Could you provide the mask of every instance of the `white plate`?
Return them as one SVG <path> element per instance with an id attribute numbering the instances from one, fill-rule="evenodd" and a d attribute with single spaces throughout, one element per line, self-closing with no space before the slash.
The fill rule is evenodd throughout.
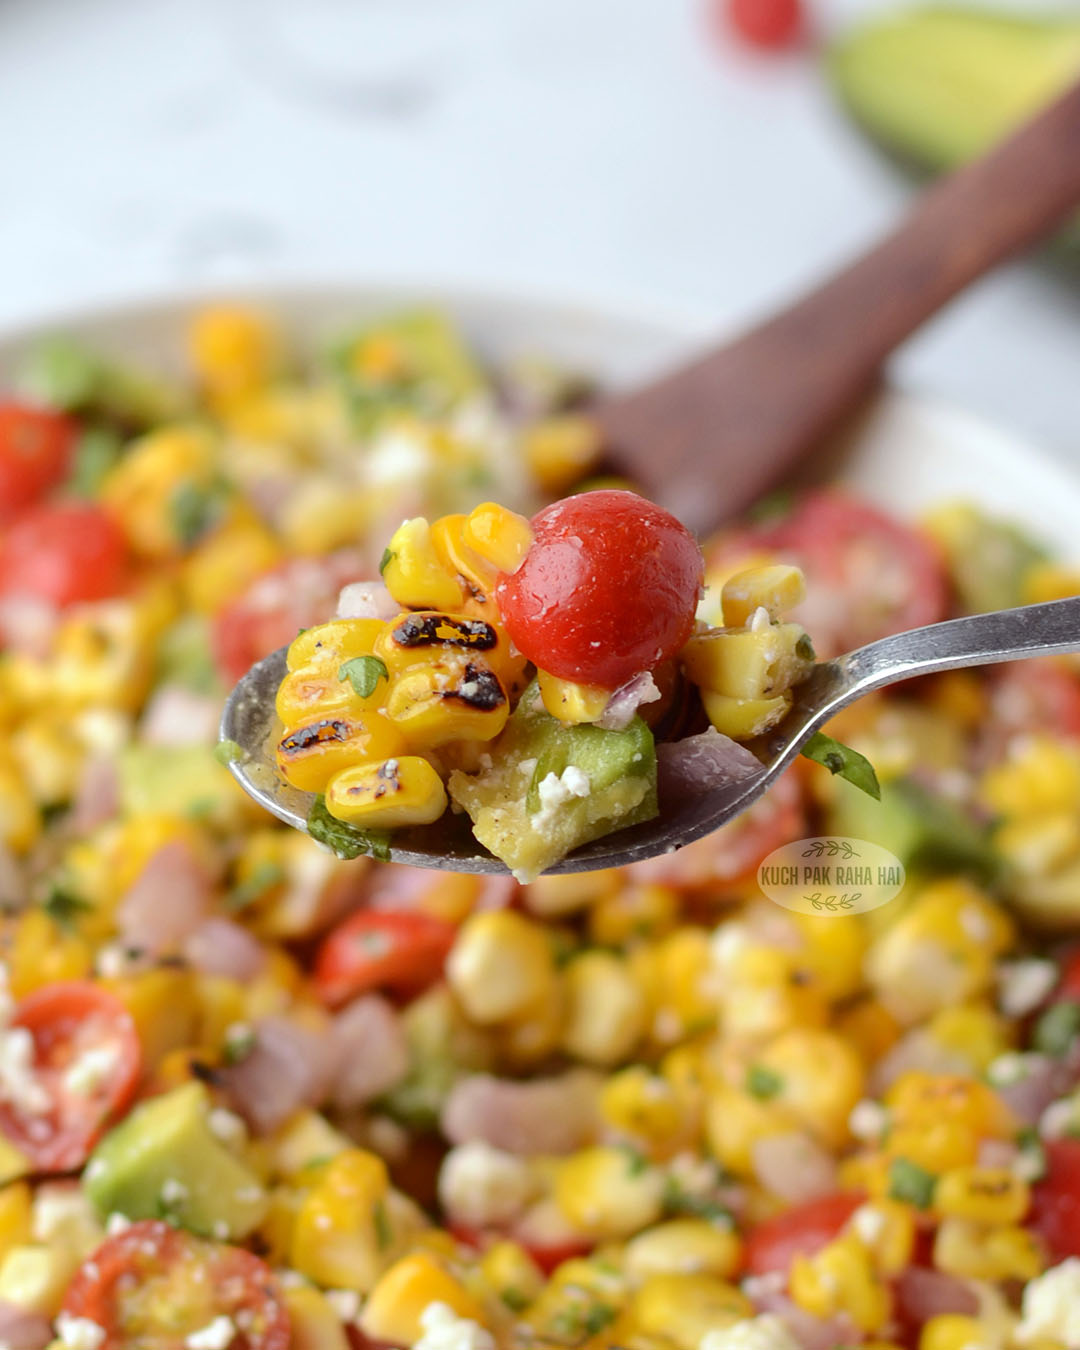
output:
<path id="1" fill-rule="evenodd" d="M 885 507 L 907 517 L 942 499 L 964 497 L 1019 521 L 1058 554 L 1080 557 L 1080 479 L 1021 438 L 935 400 L 889 390 L 876 399 L 852 436 L 847 438 L 836 465 L 839 477 Z M 671 365 L 705 344 L 709 326 L 698 316 L 645 316 L 607 306 L 590 307 L 538 298 L 501 297 L 451 288 L 346 283 L 335 287 L 268 287 L 249 296 L 279 315 L 299 345 L 312 349 L 357 320 L 420 301 L 446 307 L 481 351 L 504 358 L 515 353 L 542 354 L 592 373 L 603 382 L 619 386 Z M 104 350 L 169 370 L 183 369 L 183 335 L 188 317 L 211 297 L 190 295 L 133 306 L 57 317 L 0 337 L 0 389 L 10 388 L 27 346 L 45 334 L 65 331 Z"/>

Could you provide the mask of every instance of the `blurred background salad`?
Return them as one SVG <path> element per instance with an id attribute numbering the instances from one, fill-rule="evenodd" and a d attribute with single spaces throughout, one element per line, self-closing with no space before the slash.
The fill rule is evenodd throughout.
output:
<path id="1" fill-rule="evenodd" d="M 1024 0 L 1020 24 L 990 18 L 910 20 L 910 10 L 860 0 L 311 0 L 4 0 L 0 7 L 0 152 L 6 170 L 0 225 L 0 325 L 114 297 L 188 288 L 219 289 L 297 278 L 443 280 L 688 311 L 717 326 L 736 326 L 784 298 L 882 229 L 908 200 L 912 182 L 857 129 L 858 120 L 927 168 L 965 154 L 1080 66 L 1078 10 L 1044 23 Z M 1080 362 L 1080 294 L 1058 262 L 1013 268 L 968 296 L 907 350 L 898 364 L 902 378 L 1025 429 L 1067 456 L 1076 455 L 1075 384 Z"/>

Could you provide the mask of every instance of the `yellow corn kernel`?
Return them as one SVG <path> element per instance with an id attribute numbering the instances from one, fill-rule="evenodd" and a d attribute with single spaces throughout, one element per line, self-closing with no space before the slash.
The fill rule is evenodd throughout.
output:
<path id="1" fill-rule="evenodd" d="M 286 727 L 301 724 L 314 717 L 326 718 L 335 714 L 373 715 L 384 705 L 389 686 L 376 657 L 368 670 L 359 673 L 375 676 L 372 693 L 359 695 L 350 677 L 351 663 L 371 656 L 374 640 L 384 625 L 373 620 L 343 620 L 308 630 L 295 640 L 289 650 L 289 670 L 278 688 L 275 704 L 278 717 Z M 300 660 L 300 653 L 309 653 L 307 661 Z M 308 640 L 311 633 L 317 634 L 314 639 Z"/>
<path id="2" fill-rule="evenodd" d="M 386 560 L 382 568 L 383 580 L 394 599 L 405 608 L 438 610 L 454 612 L 460 609 L 465 599 L 464 591 L 454 574 L 447 569 L 435 549 L 429 524 L 422 516 L 403 521 L 390 539 L 386 552 Z"/>
<path id="3" fill-rule="evenodd" d="M 1029 604 L 1067 598 L 1080 594 L 1080 574 L 1073 568 L 1052 562 L 1035 562 L 1025 572 L 1022 583 L 1022 603 Z"/>
<path id="4" fill-rule="evenodd" d="M 501 1239 L 485 1250 L 480 1262 L 480 1272 L 487 1287 L 513 1312 L 519 1312 L 538 1297 L 544 1286 L 544 1275 L 525 1249 L 515 1242 Z"/>
<path id="5" fill-rule="evenodd" d="M 938 1174 L 948 1170 L 973 1164 L 978 1154 L 979 1137 L 969 1126 L 958 1121 L 940 1118 L 913 1125 L 897 1124 L 889 1131 L 883 1147 L 890 1159 L 904 1159 L 931 1173 Z"/>
<path id="6" fill-rule="evenodd" d="M 914 1248 L 916 1233 L 915 1213 L 910 1205 L 890 1199 L 882 1198 L 866 1202 L 855 1210 L 848 1222 L 847 1229 L 855 1235 L 870 1254 L 876 1272 L 888 1277 L 898 1276 L 909 1265 Z"/>
<path id="7" fill-rule="evenodd" d="M 850 915 L 825 916 L 818 914 L 792 913 L 791 919 L 799 930 L 804 944 L 797 957 L 800 970 L 810 975 L 814 983 L 831 1002 L 849 999 L 861 991 L 863 980 L 863 963 L 868 943 L 867 928 L 860 916 Z"/>
<path id="8" fill-rule="evenodd" d="M 139 1037 L 144 1067 L 153 1070 L 167 1054 L 183 1046 L 191 1045 L 197 1036 L 198 1004 L 195 980 L 191 971 L 164 967 L 159 967 L 145 972 L 101 981 L 103 985 L 119 998 L 132 1017 Z"/>
<path id="9" fill-rule="evenodd" d="M 1027 1183 L 1017 1177 L 1007 1168 L 968 1166 L 951 1169 L 940 1176 L 934 1191 L 933 1208 L 939 1215 L 955 1217 L 989 1225 L 1005 1225 L 1018 1223 L 1027 1212 L 1030 1202 L 1030 1190 Z"/>
<path id="10" fill-rule="evenodd" d="M 0 842 L 13 852 L 20 855 L 29 851 L 40 837 L 42 825 L 39 809 L 10 753 L 0 757 Z"/>
<path id="11" fill-rule="evenodd" d="M 649 1276 L 635 1294 L 630 1309 L 634 1324 L 647 1334 L 667 1337 L 681 1350 L 697 1350 L 706 1334 L 752 1316 L 754 1309 L 748 1298 L 736 1287 L 712 1275 L 688 1273 L 665 1273 Z"/>
<path id="12" fill-rule="evenodd" d="M 6 1186 L 0 1191 L 0 1265 L 12 1248 L 30 1241 L 32 1212 L 30 1187 L 24 1182 L 20 1181 Z"/>
<path id="13" fill-rule="evenodd" d="M 485 502 L 473 509 L 464 523 L 462 533 L 463 543 L 501 573 L 514 573 L 520 565 L 533 542 L 533 534 L 529 521 L 523 516 L 495 503 Z"/>
<path id="14" fill-rule="evenodd" d="M 810 1028 L 786 1031 L 763 1047 L 755 1057 L 755 1064 L 773 1075 L 777 1083 L 776 1100 L 788 1108 L 803 1127 L 830 1148 L 838 1148 L 849 1138 L 848 1121 L 853 1108 L 863 1095 L 866 1073 L 857 1053 L 838 1033 L 822 1029 Z"/>
<path id="15" fill-rule="evenodd" d="M 645 1032 L 648 1012 L 643 989 L 626 961 L 613 953 L 591 949 L 569 961 L 563 973 L 567 1006 L 561 1045 L 565 1052 L 583 1061 L 600 1066 L 611 1066 L 629 1057 Z"/>
<path id="16" fill-rule="evenodd" d="M 555 966 L 551 948 L 544 927 L 509 909 L 475 913 L 462 925 L 446 964 L 446 976 L 450 987 L 470 1020 L 481 1025 L 506 1022 L 525 1015 L 551 994 L 555 981 Z"/>
<path id="17" fill-rule="evenodd" d="M 662 1209 L 664 1184 L 663 1173 L 623 1149 L 598 1146 L 581 1151 L 558 1163 L 554 1186 L 554 1197 L 560 1212 L 575 1229 L 597 1240 L 624 1239 L 658 1220 Z"/>
<path id="18" fill-rule="evenodd" d="M 434 748 L 455 741 L 489 742 L 502 731 L 509 715 L 509 700 L 499 679 L 484 660 L 454 656 L 434 659 L 430 664 L 416 664 L 392 679 L 386 703 L 386 715 L 412 749 Z"/>
<path id="19" fill-rule="evenodd" d="M 762 1100 L 741 1089 L 719 1084 L 707 1094 L 704 1134 L 711 1152 L 723 1166 L 738 1176 L 747 1179 L 755 1177 L 753 1159 L 754 1145 L 761 1138 L 799 1128 L 799 1122 L 788 1107 L 774 1100 Z"/>
<path id="20" fill-rule="evenodd" d="M 399 1345 L 414 1345 L 424 1333 L 420 1319 L 425 1309 L 434 1302 L 445 1304 L 458 1316 L 483 1325 L 487 1319 L 484 1308 L 455 1277 L 451 1274 L 429 1252 L 415 1251 L 398 1261 L 385 1272 L 374 1286 L 364 1306 L 360 1321 L 363 1332 L 371 1338 Z"/>
<path id="21" fill-rule="evenodd" d="M 349 716 L 318 718 L 287 728 L 275 751 L 277 768 L 291 785 L 303 791 L 321 792 L 336 774 L 357 764 L 390 758 L 401 753 L 405 748 L 402 736 L 388 719 L 377 712 L 367 717 Z"/>
<path id="22" fill-rule="evenodd" d="M 801 654 L 805 647 L 805 632 L 798 624 L 776 624 L 760 629 L 723 629 L 710 631 L 691 638 L 682 651 L 681 659 L 688 678 L 703 689 L 738 699 L 769 699 L 779 696 L 805 676 L 811 665 L 809 658 Z"/>
<path id="23" fill-rule="evenodd" d="M 447 797 L 441 778 L 428 760 L 415 756 L 402 756 L 353 766 L 336 774 L 325 786 L 326 809 L 337 818 L 355 826 L 393 829 L 432 823 L 445 812 Z"/>
<path id="24" fill-rule="evenodd" d="M 1015 1031 L 1008 1019 L 984 1002 L 942 1009 L 930 1021 L 928 1029 L 935 1040 L 943 1047 L 967 1058 L 976 1072 L 983 1073 L 993 1060 L 1013 1047 L 1015 1040 Z"/>
<path id="25" fill-rule="evenodd" d="M 566 1001 L 564 984 L 557 971 L 555 981 L 548 993 L 536 1003 L 529 1006 L 511 1021 L 499 1024 L 498 1048 L 501 1060 L 514 1069 L 528 1068 L 550 1057 L 560 1046 L 566 1015 Z"/>
<path id="26" fill-rule="evenodd" d="M 674 1087 L 664 1078 L 642 1065 L 634 1065 L 613 1074 L 601 1088 L 600 1109 L 602 1118 L 610 1130 L 643 1146 L 650 1154 L 666 1157 L 683 1141 L 687 1132 L 684 1106 Z"/>
<path id="27" fill-rule="evenodd" d="M 864 998 L 855 1003 L 838 1017 L 835 1024 L 836 1031 L 858 1051 L 865 1065 L 869 1067 L 874 1064 L 888 1052 L 900 1037 L 901 1030 L 895 1019 L 881 1003 L 874 999 Z"/>
<path id="28" fill-rule="evenodd" d="M 538 674 L 538 683 L 542 701 L 547 712 L 565 725 L 576 725 L 595 721 L 603 712 L 611 696 L 611 691 L 598 686 L 577 683 L 561 679 L 541 670 Z"/>
<path id="29" fill-rule="evenodd" d="M 411 668 L 443 664 L 448 671 L 467 661 L 492 670 L 506 690 L 514 694 L 523 687 L 523 677 L 528 663 L 525 657 L 514 650 L 505 632 L 496 624 L 462 613 L 451 613 L 429 610 L 405 614 L 382 628 L 373 648 L 375 654 L 381 658 L 392 676 L 408 672 Z"/>
<path id="30" fill-rule="evenodd" d="M 751 1040 L 769 1037 L 789 1028 L 822 1025 L 827 1021 L 829 1010 L 821 991 L 805 978 L 793 953 L 756 942 L 739 947 L 737 959 L 724 965 L 718 992 L 723 1030 L 735 1040 Z"/>
<path id="31" fill-rule="evenodd" d="M 194 317 L 188 332 L 189 351 L 198 377 L 213 393 L 230 395 L 249 391 L 268 382 L 280 369 L 282 358 L 282 337 L 277 325 L 265 314 L 247 307 L 221 305 L 203 309 Z"/>
<path id="32" fill-rule="evenodd" d="M 353 1148 L 333 1158 L 303 1201 L 296 1216 L 291 1247 L 291 1263 L 301 1274 L 326 1287 L 343 1287 L 366 1293 L 373 1288 L 380 1272 L 392 1257 L 393 1235 L 386 1232 L 389 1183 L 384 1162 L 375 1155 Z"/>
<path id="33" fill-rule="evenodd" d="M 972 1350 L 985 1344 L 985 1328 L 978 1318 L 954 1314 L 941 1314 L 931 1318 L 923 1325 L 918 1342 L 918 1350 Z"/>
<path id="34" fill-rule="evenodd" d="M 183 594 L 188 607 L 201 614 L 213 615 L 229 601 L 242 593 L 257 578 L 281 562 L 282 552 L 272 533 L 252 512 L 234 508 L 224 522 L 197 545 L 184 562 L 181 580 Z"/>
<path id="35" fill-rule="evenodd" d="M 680 895 L 674 888 L 658 883 L 635 883 L 628 885 L 619 885 L 596 900 L 588 915 L 589 933 L 593 941 L 603 946 L 623 946 L 634 940 L 659 937 L 670 931 L 676 924 L 680 910 Z M 581 873 L 573 876 L 595 876 L 600 874 Z M 538 880 L 565 880 L 561 877 Z"/>
<path id="36" fill-rule="evenodd" d="M 546 418 L 528 427 L 522 435 L 522 448 L 529 471 L 545 493 L 560 494 L 575 486 L 595 468 L 602 453 L 602 437 L 598 427 L 591 419 L 580 414 L 569 413 Z"/>
<path id="37" fill-rule="evenodd" d="M 662 1223 L 633 1238 L 625 1247 L 623 1262 L 626 1272 L 636 1281 L 658 1274 L 699 1273 L 726 1279 L 738 1273 L 742 1255 L 742 1244 L 738 1235 L 729 1228 L 712 1224 L 703 1219 L 685 1218 Z"/>
<path id="38" fill-rule="evenodd" d="M 59 1311 L 68 1285 L 80 1263 L 81 1257 L 64 1243 L 55 1243 L 48 1245 L 22 1244 L 11 1247 L 0 1265 L 0 1301 L 26 1312 L 52 1319 Z"/>
<path id="39" fill-rule="evenodd" d="M 498 573 L 494 566 L 464 543 L 463 533 L 467 517 L 463 513 L 441 516 L 431 524 L 431 538 L 436 554 L 446 570 L 457 579 L 465 597 L 462 607 L 462 613 L 496 623 L 500 620 L 494 594 L 498 579 Z"/>
<path id="40" fill-rule="evenodd" d="M 1057 740 L 1046 733 L 1024 738 L 1011 747 L 1006 761 L 993 766 L 984 774 L 980 786 L 980 800 L 993 811 L 1005 816 L 1037 817 L 1058 810 L 1075 811 L 1080 804 L 1080 755 L 1069 743 Z"/>
<path id="41" fill-rule="evenodd" d="M 290 492 L 276 523 L 287 553 L 309 557 L 321 557 L 334 550 L 352 545 L 369 530 L 375 509 L 370 490 L 344 486 L 339 475 L 311 473 L 306 475 Z"/>
<path id="42" fill-rule="evenodd" d="M 283 1298 L 290 1322 L 290 1347 L 294 1350 L 349 1350 L 350 1342 L 340 1318 L 324 1295 L 313 1287 L 306 1285 L 291 1285 L 283 1290 Z"/>
<path id="43" fill-rule="evenodd" d="M 287 667 L 290 672 L 307 668 L 314 670 L 336 673 L 341 664 L 350 659 L 373 653 L 376 641 L 386 628 L 386 623 L 377 619 L 339 619 L 304 629 L 289 645 L 286 656 Z"/>
<path id="44" fill-rule="evenodd" d="M 64 931 L 42 909 L 35 907 L 24 911 L 16 922 L 13 943 L 6 957 L 9 984 L 13 994 L 18 998 L 51 983 L 85 978 L 91 972 L 93 961 L 93 947 L 87 940 L 78 934 Z"/>
<path id="45" fill-rule="evenodd" d="M 291 1182 L 310 1180 L 313 1174 L 318 1174 L 323 1164 L 347 1151 L 351 1146 L 349 1139 L 331 1125 L 319 1111 L 303 1110 L 296 1113 L 268 1139 L 270 1165 L 273 1173 Z"/>
<path id="46" fill-rule="evenodd" d="M 988 703 L 986 683 L 977 672 L 962 670 L 946 672 L 934 679 L 929 685 L 929 702 L 931 707 L 940 712 L 950 721 L 966 730 L 975 730 L 986 720 Z"/>
<path id="47" fill-rule="evenodd" d="M 13 758 L 34 802 L 47 808 L 68 801 L 74 796 L 86 754 L 67 723 L 51 716 L 34 716 L 24 720 L 10 733 L 9 742 Z"/>
<path id="48" fill-rule="evenodd" d="M 934 1265 L 945 1273 L 966 1279 L 997 1280 L 1013 1279 L 1028 1280 L 1036 1278 L 1045 1269 L 1045 1261 L 1038 1239 L 1026 1229 L 1018 1226 L 1005 1226 L 988 1229 L 984 1225 L 949 1216 L 940 1222 L 934 1242 L 933 1255 Z"/>
<path id="49" fill-rule="evenodd" d="M 955 1074 L 933 1074 L 914 1069 L 903 1074 L 891 1085 L 883 1100 L 895 1125 L 918 1127 L 942 1119 L 953 1121 L 980 1137 L 1009 1138 L 1015 1131 L 1015 1121 L 999 1096 L 986 1084 L 973 1078 Z"/>
<path id="50" fill-rule="evenodd" d="M 207 491 L 213 477 L 217 452 L 216 440 L 210 431 L 200 426 L 173 425 L 161 427 L 141 437 L 109 472 L 101 486 L 100 496 L 103 506 L 119 521 L 135 551 L 149 558 L 167 558 L 182 552 L 186 542 L 177 527 L 182 493 Z"/>
<path id="51" fill-rule="evenodd" d="M 796 1255 L 791 1268 L 790 1281 L 790 1296 L 800 1307 L 816 1316 L 825 1317 L 847 1314 L 864 1333 L 879 1330 L 890 1319 L 891 1300 L 888 1288 L 875 1274 L 868 1251 L 854 1235 L 845 1235 L 828 1244 L 813 1256 Z"/>
<path id="52" fill-rule="evenodd" d="M 740 627 L 747 624 L 759 608 L 764 608 L 773 621 L 802 602 L 806 594 L 805 577 L 799 568 L 786 564 L 776 564 L 766 567 L 756 567 L 735 574 L 724 583 L 721 594 L 721 601 L 725 626 Z"/>
<path id="53" fill-rule="evenodd" d="M 791 694 L 786 692 L 772 698 L 735 698 L 703 689 L 701 697 L 711 725 L 720 733 L 736 740 L 745 741 L 762 734 L 784 719 L 791 707 L 792 701 Z"/>

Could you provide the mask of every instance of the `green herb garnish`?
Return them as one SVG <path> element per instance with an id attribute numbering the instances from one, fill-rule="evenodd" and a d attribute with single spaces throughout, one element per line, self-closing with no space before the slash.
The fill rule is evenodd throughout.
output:
<path id="1" fill-rule="evenodd" d="M 779 1094 L 783 1087 L 783 1078 L 772 1070 L 762 1065 L 754 1064 L 748 1070 L 746 1080 L 746 1090 L 753 1096 L 761 1100 L 770 1100 Z"/>
<path id="2" fill-rule="evenodd" d="M 363 831 L 333 817 L 326 808 L 324 796 L 319 795 L 310 809 L 307 820 L 307 831 L 312 838 L 328 847 L 340 858 L 349 859 L 368 854 L 381 861 L 390 861 L 390 837 L 388 831 Z"/>
<path id="3" fill-rule="evenodd" d="M 115 432 L 102 428 L 88 428 L 79 438 L 75 446 L 68 486 L 75 495 L 87 499 L 97 499 L 104 478 L 121 457 L 123 449 L 121 439 Z"/>
<path id="4" fill-rule="evenodd" d="M 931 1203 L 936 1183 L 936 1176 L 915 1163 L 903 1157 L 894 1159 L 889 1170 L 889 1198 L 911 1204 L 920 1209 L 927 1209 Z"/>
<path id="5" fill-rule="evenodd" d="M 241 911 L 261 898 L 284 879 L 286 873 L 281 865 L 264 859 L 254 869 L 250 876 L 232 888 L 225 900 L 225 907 L 233 912 Z"/>
<path id="6" fill-rule="evenodd" d="M 222 739 L 214 746 L 213 755 L 219 764 L 226 765 L 239 761 L 246 755 L 243 748 L 238 742 L 228 739 Z"/>
<path id="7" fill-rule="evenodd" d="M 174 491 L 170 500 L 170 513 L 173 528 L 182 546 L 189 549 L 219 520 L 222 511 L 226 489 L 223 483 L 200 484 L 189 481 L 180 484 Z"/>
<path id="8" fill-rule="evenodd" d="M 69 933 L 76 929 L 79 916 L 93 911 L 96 907 L 61 882 L 53 882 L 41 904 L 42 909 L 57 926 Z"/>
<path id="9" fill-rule="evenodd" d="M 383 1201 L 378 1200 L 373 1207 L 373 1219 L 378 1249 L 384 1252 L 392 1246 L 394 1238 L 392 1226 Z"/>
<path id="10" fill-rule="evenodd" d="M 1061 1057 L 1067 1053 L 1080 1030 L 1080 1001 L 1065 1000 L 1055 1004 L 1042 1013 L 1035 1025 L 1032 1040 L 1034 1048 L 1044 1054 L 1055 1057 Z"/>
<path id="11" fill-rule="evenodd" d="M 833 774 L 845 779 L 875 799 L 880 800 L 880 787 L 874 768 L 865 756 L 827 735 L 819 732 L 811 736 L 802 749 L 802 755 L 824 766 Z"/>
<path id="12" fill-rule="evenodd" d="M 387 547 L 385 547 L 379 565 L 379 569 L 380 575 L 384 574 L 387 567 L 397 554 Z"/>
<path id="13" fill-rule="evenodd" d="M 338 681 L 348 679 L 356 694 L 362 698 L 370 697 L 375 691 L 380 680 L 388 678 L 388 669 L 381 659 L 373 655 L 363 655 L 351 659 L 343 663 L 338 669 Z"/>

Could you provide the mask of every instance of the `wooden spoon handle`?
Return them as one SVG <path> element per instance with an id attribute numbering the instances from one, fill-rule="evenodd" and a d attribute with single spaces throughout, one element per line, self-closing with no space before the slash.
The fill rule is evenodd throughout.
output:
<path id="1" fill-rule="evenodd" d="M 647 387 L 600 404 L 595 411 L 615 458 L 689 524 L 703 530 L 747 506 L 843 417 L 870 388 L 884 359 L 914 330 L 975 279 L 1049 234 L 1080 204 L 1080 87 L 1078 83 L 1004 143 L 925 192 L 905 222 L 859 259 L 800 300 L 729 345 Z"/>

